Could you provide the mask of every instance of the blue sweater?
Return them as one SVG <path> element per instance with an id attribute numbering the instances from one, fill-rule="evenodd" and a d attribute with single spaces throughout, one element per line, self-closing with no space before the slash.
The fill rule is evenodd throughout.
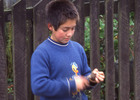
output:
<path id="1" fill-rule="evenodd" d="M 40 100 L 87 100 L 87 98 L 83 91 L 77 91 L 75 81 L 73 77 L 78 75 L 82 75 L 86 76 L 90 74 L 91 72 L 91 70 L 87 63 L 87 60 L 85 52 L 82 46 L 78 43 L 70 40 L 67 44 L 60 44 L 48 38 L 48 39 L 43 42 L 37 47 L 32 56 L 31 63 L 31 84 L 32 90 L 34 94 L 40 96 Z"/>

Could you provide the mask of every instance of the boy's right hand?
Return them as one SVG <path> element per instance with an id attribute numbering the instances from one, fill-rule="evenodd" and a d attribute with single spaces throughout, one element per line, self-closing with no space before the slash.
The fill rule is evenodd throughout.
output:
<path id="1" fill-rule="evenodd" d="M 87 87 L 89 86 L 89 81 L 83 76 L 77 76 L 75 77 L 74 77 L 76 85 L 77 90 L 83 90 Z"/>

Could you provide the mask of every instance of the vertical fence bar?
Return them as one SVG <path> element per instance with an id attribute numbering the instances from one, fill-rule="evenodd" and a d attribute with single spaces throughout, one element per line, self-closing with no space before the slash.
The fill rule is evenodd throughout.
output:
<path id="1" fill-rule="evenodd" d="M 33 5 L 33 0 L 26 0 L 26 7 L 32 7 Z"/>
<path id="2" fill-rule="evenodd" d="M 46 4 L 51 0 L 43 0 L 42 2 L 42 0 L 36 4 L 33 9 L 33 21 L 34 23 L 33 32 L 34 30 L 33 35 L 33 47 L 34 45 L 33 49 L 35 50 L 35 48 L 49 36 L 49 30 L 48 29 L 45 20 L 46 22 L 45 13 L 45 8 Z M 35 100 L 39 100 L 40 98 L 37 96 L 35 96 Z"/>
<path id="3" fill-rule="evenodd" d="M 32 20 L 33 22 L 32 16 L 33 18 L 32 13 L 33 13 L 31 9 L 31 13 L 30 11 L 31 14 L 27 15 L 26 18 L 27 18 L 26 21 L 26 31 L 27 29 L 26 36 L 26 45 L 27 43 L 26 48 L 26 65 L 27 71 L 26 69 L 27 73 L 27 90 L 28 94 L 27 92 L 28 100 L 34 100 L 34 96 L 31 90 L 31 83 L 30 79 L 31 81 L 30 73 L 31 69 L 30 64 L 31 58 L 33 51 L 33 25 Z"/>
<path id="4" fill-rule="evenodd" d="M 130 79 L 129 72 L 129 4 L 128 0 L 120 0 L 119 5 L 119 81 L 120 85 L 119 90 L 119 100 L 129 100 L 130 86 L 130 82 L 129 77 Z"/>
<path id="5" fill-rule="evenodd" d="M 134 50 L 135 54 L 134 59 L 134 66 L 135 64 L 134 69 L 134 84 L 135 82 L 134 88 L 135 86 L 134 90 L 135 96 L 135 100 L 140 100 L 140 75 L 139 77 L 140 73 L 140 0 L 135 0 L 135 31 L 134 29 L 135 34 L 135 38 L 134 45 L 135 43 Z"/>
<path id="6" fill-rule="evenodd" d="M 85 20 L 83 10 L 84 12 L 84 0 L 76 0 L 74 3 L 78 10 L 80 18 L 80 22 L 77 24 L 75 33 L 73 37 L 73 40 L 78 42 L 79 43 L 83 46 L 84 46 L 84 24 Z"/>
<path id="7" fill-rule="evenodd" d="M 8 99 L 7 96 L 8 98 L 7 87 L 7 71 L 6 56 L 5 41 L 4 34 L 5 36 L 4 31 L 4 11 L 3 4 L 3 0 L 0 0 L 0 100 L 7 100 Z"/>
<path id="8" fill-rule="evenodd" d="M 115 100 L 115 75 L 114 60 L 114 46 L 113 42 L 114 44 L 113 39 L 113 9 L 114 11 L 113 4 L 113 0 L 106 0 L 105 5 L 105 14 L 106 20 L 104 21 L 106 21 L 105 25 L 106 25 L 105 31 L 106 37 L 106 50 L 105 48 L 106 52 L 106 90 L 105 94 L 106 94 L 105 96 L 106 100 Z"/>
<path id="9" fill-rule="evenodd" d="M 100 63 L 99 59 L 100 59 L 99 42 L 99 0 L 90 0 L 90 44 L 91 48 L 90 57 L 90 65 L 92 69 L 96 68 L 100 68 Z M 92 100 L 100 100 L 100 85 L 96 85 L 98 86 L 94 88 L 92 92 Z"/>
<path id="10" fill-rule="evenodd" d="M 26 63 L 25 59 L 26 61 L 26 53 L 25 55 L 26 51 L 25 49 L 26 47 L 26 4 L 25 0 L 22 0 L 20 1 L 13 6 L 13 12 L 12 10 L 13 20 L 13 55 L 14 77 L 14 100 L 28 100 L 27 95 L 27 71 L 26 71 L 27 69 L 25 63 Z"/>
<path id="11" fill-rule="evenodd" d="M 46 4 L 51 0 L 43 0 L 42 2 L 42 0 L 36 4 L 33 9 L 33 16 L 34 28 L 33 26 L 34 30 L 33 38 L 34 44 L 34 49 L 44 40 L 49 36 L 49 30 L 48 29 L 45 20 L 46 22 L 45 13 L 45 8 Z"/>

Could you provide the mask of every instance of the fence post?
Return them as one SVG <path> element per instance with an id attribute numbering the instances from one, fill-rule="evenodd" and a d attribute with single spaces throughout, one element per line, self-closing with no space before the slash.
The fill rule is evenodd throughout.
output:
<path id="1" fill-rule="evenodd" d="M 134 86 L 135 100 L 140 100 L 140 94 L 139 96 L 140 92 L 140 76 L 139 78 L 140 72 L 140 0 L 135 0 L 135 31 L 134 29 L 135 35 L 135 39 L 134 46 L 135 44 L 134 49 L 135 54 L 134 57 L 134 66 L 135 64 L 134 69 L 134 81 L 135 85 Z"/>
<path id="2" fill-rule="evenodd" d="M 72 38 L 73 40 L 78 42 L 79 43 L 83 46 L 84 46 L 84 26 L 85 20 L 83 10 L 84 12 L 84 0 L 76 0 L 74 3 L 79 13 L 80 19 L 79 23 L 77 23 L 77 24 L 74 36 Z"/>
<path id="3" fill-rule="evenodd" d="M 106 36 L 105 37 L 106 43 L 105 47 L 106 47 L 105 51 L 106 55 L 106 88 L 105 97 L 106 95 L 105 99 L 106 98 L 105 100 L 115 100 L 115 74 L 114 59 L 114 46 L 113 42 L 114 44 L 113 39 L 113 11 L 114 9 L 113 4 L 113 0 L 106 0 L 105 3 L 105 19 L 106 17 L 105 24 L 106 25 L 105 32 Z"/>
<path id="4" fill-rule="evenodd" d="M 49 36 L 49 31 L 46 24 L 45 13 L 45 8 L 46 4 L 51 0 L 43 0 L 42 2 L 42 0 L 36 4 L 33 9 L 33 16 L 34 28 L 33 26 L 34 31 L 33 29 L 34 32 L 33 35 L 34 33 L 33 37 L 34 49 L 42 42 Z"/>
<path id="5" fill-rule="evenodd" d="M 118 9 L 119 13 L 119 80 L 120 84 L 119 91 L 119 100 L 129 100 L 130 85 L 130 81 L 129 78 L 130 78 L 129 74 L 130 76 L 129 71 L 129 4 L 128 0 L 120 0 L 119 5 L 119 11 Z"/>
<path id="6" fill-rule="evenodd" d="M 26 45 L 27 47 L 26 40 L 26 4 L 25 0 L 22 0 L 20 1 L 13 6 L 12 17 L 13 15 L 13 58 L 14 74 L 14 99 L 17 100 L 28 100 L 27 93 L 27 81 L 28 75 L 27 77 L 26 55 Z"/>
<path id="7" fill-rule="evenodd" d="M 31 70 L 30 63 L 32 54 L 33 52 L 33 25 L 32 20 L 33 22 L 32 16 L 33 18 L 32 14 L 27 15 L 28 18 L 26 20 L 26 31 L 27 29 L 26 34 L 26 45 L 27 43 L 26 48 L 26 65 L 25 63 L 27 70 L 26 69 L 27 73 L 27 90 L 28 94 L 27 92 L 28 100 L 34 100 L 34 96 L 31 90 L 31 80 L 30 82 L 31 78 L 30 76 L 31 72 L 30 74 Z M 29 12 L 32 13 L 32 12 L 33 11 Z"/>
<path id="8" fill-rule="evenodd" d="M 90 44 L 91 48 L 90 57 L 90 65 L 92 69 L 97 68 L 99 69 L 100 67 L 100 58 L 99 43 L 99 0 L 90 0 Z M 100 84 L 98 85 L 93 89 L 92 94 L 92 100 L 100 100 Z"/>
<path id="9" fill-rule="evenodd" d="M 4 31 L 4 11 L 3 4 L 3 0 L 0 0 L 0 100 L 7 100 L 8 98 L 7 99 L 8 95 L 7 91 L 8 93 L 7 88 L 7 71 L 6 56 L 5 45 L 5 41 L 4 34 L 5 36 Z"/>

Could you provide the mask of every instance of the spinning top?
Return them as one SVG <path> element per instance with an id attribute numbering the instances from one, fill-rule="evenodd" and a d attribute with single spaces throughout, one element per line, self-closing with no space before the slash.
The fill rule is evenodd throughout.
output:
<path id="1" fill-rule="evenodd" d="M 96 75 L 97 74 L 92 73 L 91 74 L 87 76 L 87 77 L 91 83 L 96 83 L 95 79 Z"/>

